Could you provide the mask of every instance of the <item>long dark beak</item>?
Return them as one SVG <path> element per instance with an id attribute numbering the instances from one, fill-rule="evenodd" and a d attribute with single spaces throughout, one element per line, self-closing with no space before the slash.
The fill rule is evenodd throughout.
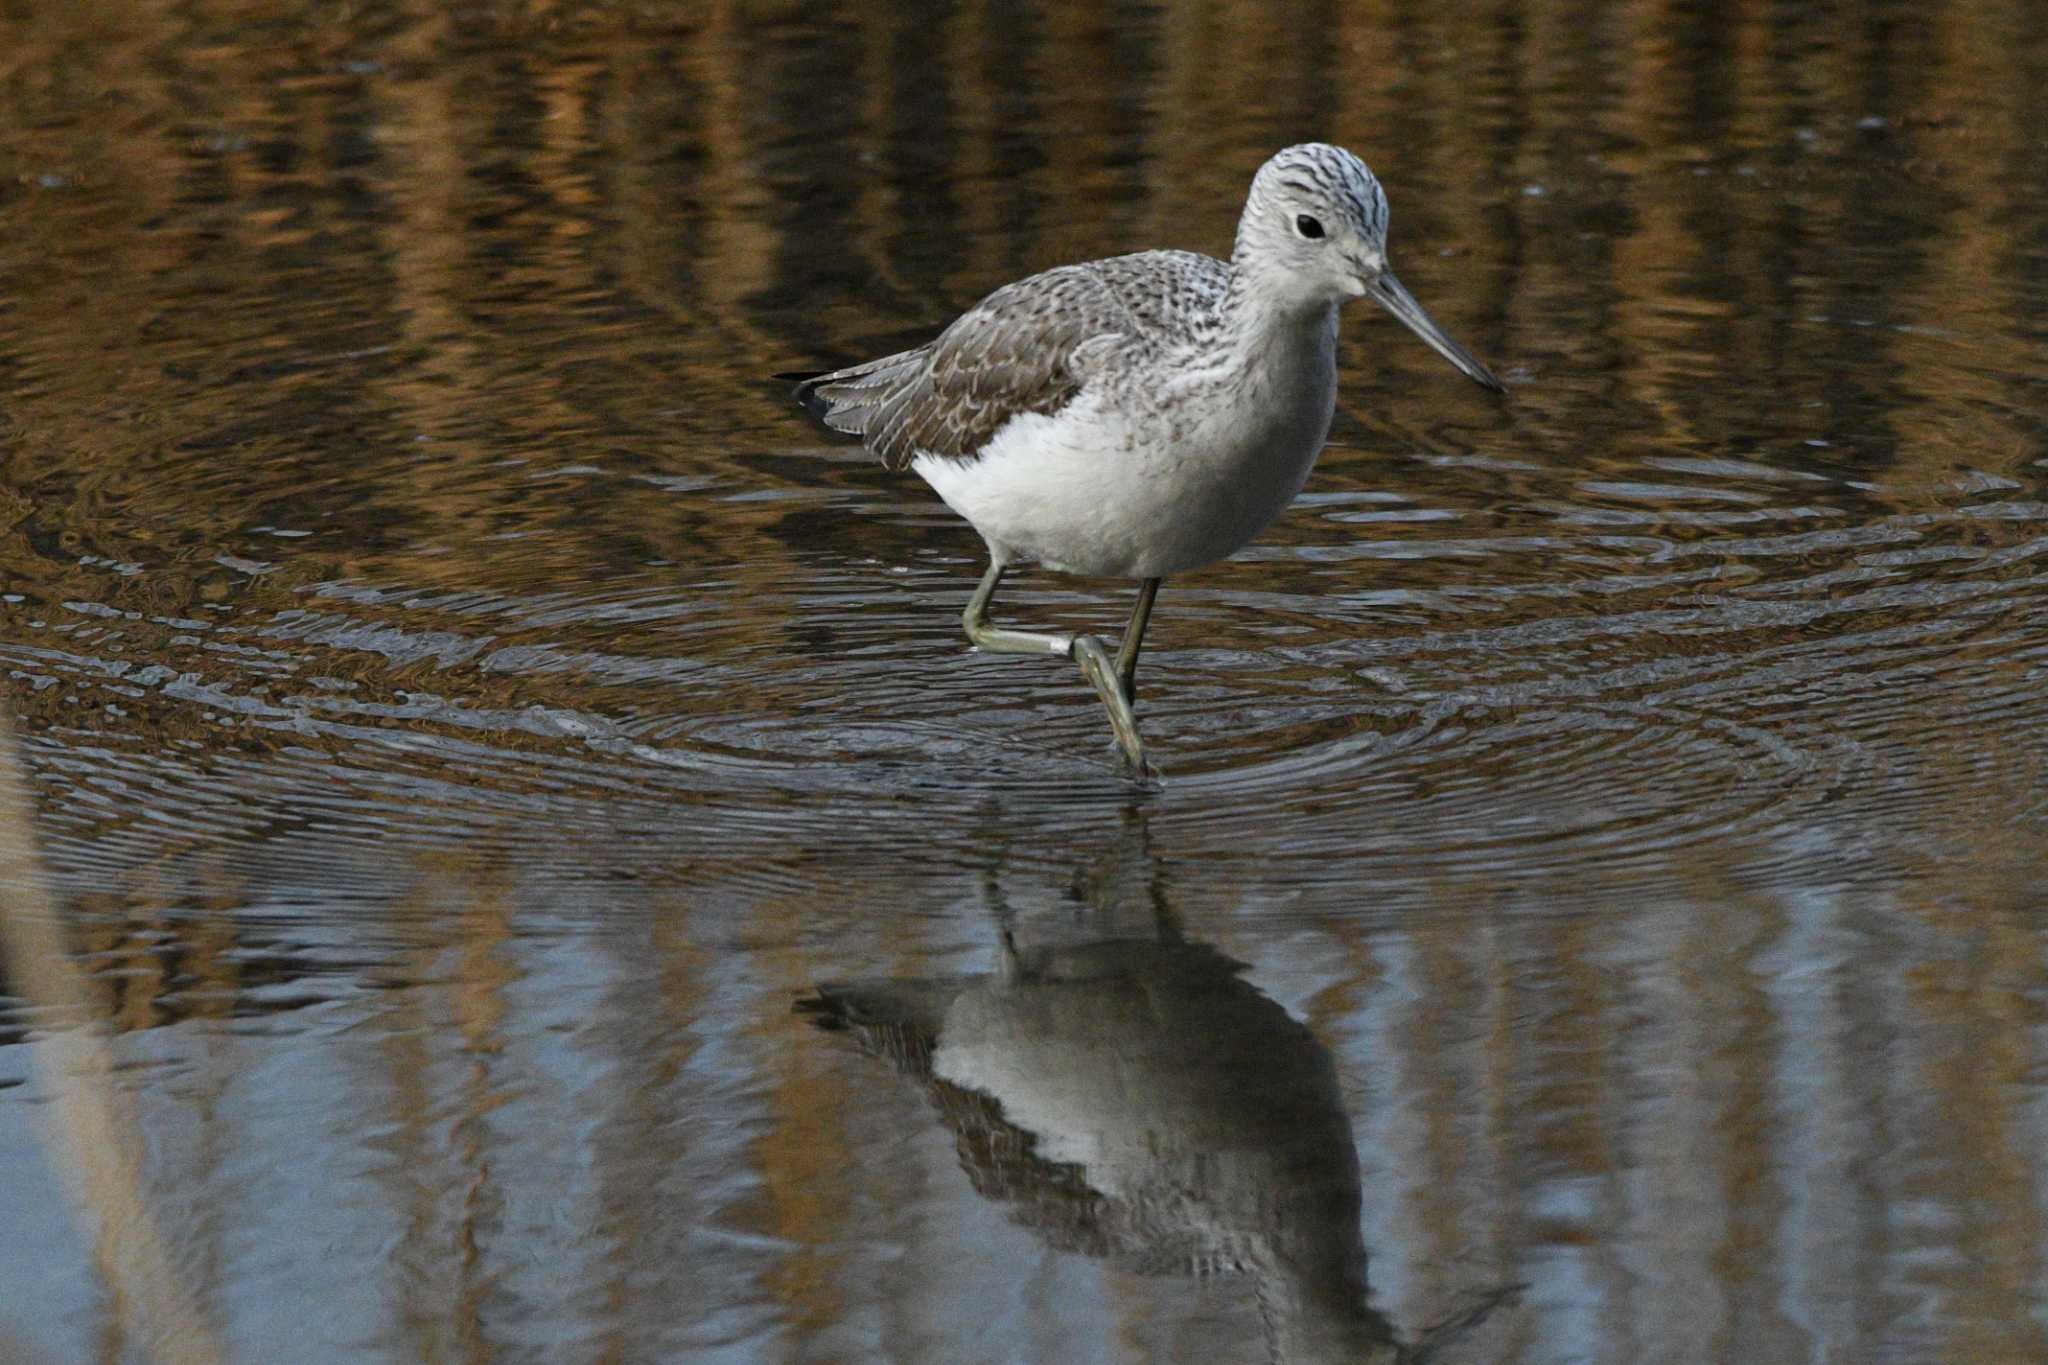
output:
<path id="1" fill-rule="evenodd" d="M 1390 271 L 1383 270 L 1366 282 L 1367 294 L 1378 302 L 1472 380 L 1496 392 L 1506 392 L 1505 386 L 1491 371 L 1445 333 Z"/>

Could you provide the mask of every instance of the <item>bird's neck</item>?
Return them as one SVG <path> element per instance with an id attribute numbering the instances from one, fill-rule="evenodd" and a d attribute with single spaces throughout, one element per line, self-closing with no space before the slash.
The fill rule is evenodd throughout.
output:
<path id="1" fill-rule="evenodd" d="M 1282 1272 L 1257 1274 L 1257 1299 L 1267 1333 L 1269 1349 L 1275 1360 L 1376 1362 L 1398 1360 L 1398 1339 L 1391 1322 L 1369 1307 L 1363 1274 L 1321 1265 L 1308 1274 Z"/>
<path id="2" fill-rule="evenodd" d="M 1231 275 L 1216 317 L 1218 348 L 1246 367 L 1267 363 L 1292 363 L 1307 353 L 1334 352 L 1338 304 L 1325 293 L 1303 290 L 1297 277 L 1281 271 L 1263 271 L 1240 255 L 1232 263 Z"/>

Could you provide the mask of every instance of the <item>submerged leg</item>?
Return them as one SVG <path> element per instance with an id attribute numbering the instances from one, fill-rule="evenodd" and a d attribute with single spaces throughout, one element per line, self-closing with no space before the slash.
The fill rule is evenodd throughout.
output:
<path id="1" fill-rule="evenodd" d="M 1135 677 L 1138 658 L 1154 601 L 1163 579 L 1155 577 L 1143 581 L 1119 649 L 1117 659 L 1117 671 L 1126 700 L 1134 704 L 1136 699 Z"/>
<path id="2" fill-rule="evenodd" d="M 1114 659 L 1098 637 L 1090 635 L 1076 637 L 1073 643 L 1073 654 L 1083 673 L 1095 688 L 1105 707 L 1118 745 L 1130 768 L 1137 774 L 1144 775 L 1152 771 L 1145 757 L 1144 748 L 1130 701 L 1123 688 Z"/>
<path id="3" fill-rule="evenodd" d="M 996 588 L 1004 576 L 1006 565 L 993 559 L 962 615 L 965 634 L 976 647 L 994 652 L 1073 654 L 1074 641 L 1072 636 L 1014 630 L 997 626 L 989 619 L 988 608 Z"/>
<path id="4" fill-rule="evenodd" d="M 996 626 L 989 617 L 989 604 L 1005 572 L 1005 565 L 993 559 L 963 614 L 963 627 L 972 644 L 992 652 L 1049 653 L 1073 657 L 1096 690 L 1105 707 L 1120 750 L 1133 770 L 1141 775 L 1150 772 L 1125 683 L 1126 672 L 1134 674 L 1137 649 L 1134 640 L 1140 636 L 1158 580 L 1150 580 L 1140 594 L 1140 610 L 1133 615 L 1134 631 L 1127 631 L 1123 655 L 1114 659 L 1098 637 L 1031 632 Z"/>

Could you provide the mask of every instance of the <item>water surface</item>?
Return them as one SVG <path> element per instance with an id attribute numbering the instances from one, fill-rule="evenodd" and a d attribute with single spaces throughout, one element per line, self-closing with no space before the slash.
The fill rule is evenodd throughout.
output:
<path id="1" fill-rule="evenodd" d="M 1440 1360 L 2023 1359 L 2048 1355 L 2048 968 L 2042 910 L 2048 647 L 2048 146 L 2038 134 L 2048 26 L 2031 6 L 1285 6 L 352 6 L 285 13 L 192 3 L 0 7 L 0 666 L 57 920 L 115 1032 L 115 1083 L 146 1146 L 143 1191 L 206 1331 L 233 1360 L 1225 1359 L 1431 1349 Z M 996 284 L 1042 266 L 1156 244 L 1225 251 L 1248 176 L 1275 147 L 1313 136 L 1354 147 L 1390 189 L 1394 264 L 1439 321 L 1511 381 L 1496 402 L 1382 316 L 1347 315 L 1337 431 L 1303 498 L 1255 548 L 1165 588 L 1147 645 L 1141 713 L 1167 782 L 1147 793 L 1117 779 L 1098 703 L 1067 664 L 969 654 L 957 626 L 981 547 L 925 489 L 810 429 L 765 375 L 911 345 Z M 43 1125 L 63 1079 L 17 970 L 0 1059 L 0 1342 L 47 1360 L 144 1358 L 150 1329 L 94 1264 L 94 1202 Z M 1128 587 L 1024 574 L 1003 595 L 1016 621 L 1114 630 Z M 1259 1124 L 1294 1113 L 1298 1153 Z"/>

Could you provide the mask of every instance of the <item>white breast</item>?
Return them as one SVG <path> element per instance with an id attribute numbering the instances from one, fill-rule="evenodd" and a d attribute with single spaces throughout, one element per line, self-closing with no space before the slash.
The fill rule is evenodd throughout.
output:
<path id="1" fill-rule="evenodd" d="M 1335 397 L 1334 309 L 1325 317 L 1265 338 L 1247 354 L 1204 369 L 1184 364 L 1144 383 L 1131 374 L 1111 374 L 1054 416 L 1027 414 L 1013 419 L 969 462 L 920 455 L 912 466 L 952 508 L 977 528 L 999 561 L 1037 560 L 1052 568 L 1083 575 L 1146 578 L 1183 572 L 1231 555 L 1263 530 L 1298 493 L 1327 435 Z"/>

